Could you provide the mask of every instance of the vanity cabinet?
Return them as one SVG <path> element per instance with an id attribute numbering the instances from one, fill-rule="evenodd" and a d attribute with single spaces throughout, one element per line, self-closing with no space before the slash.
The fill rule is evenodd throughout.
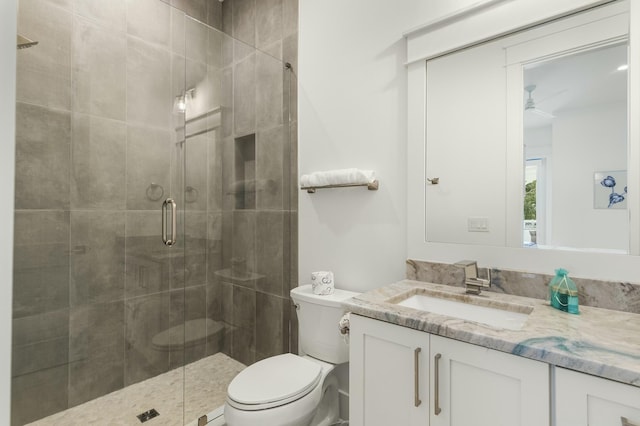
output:
<path id="1" fill-rule="evenodd" d="M 549 424 L 549 366 L 543 363 L 368 318 L 351 315 L 350 363 L 350 423 L 356 426 L 399 425 L 442 425 L 465 426 L 472 425 L 539 426 Z"/>
<path id="2" fill-rule="evenodd" d="M 556 426 L 640 426 L 640 388 L 633 386 L 557 367 L 555 377 Z"/>
<path id="3" fill-rule="evenodd" d="M 501 425 L 539 426 L 549 424 L 549 368 L 548 364 L 435 335 L 430 335 L 430 387 L 432 391 L 430 417 L 430 426 Z"/>
<path id="4" fill-rule="evenodd" d="M 429 335 L 419 331 L 351 314 L 350 325 L 350 424 L 358 426 L 380 426 L 399 425 L 408 426 L 427 425 L 429 413 L 428 376 L 429 356 Z"/>

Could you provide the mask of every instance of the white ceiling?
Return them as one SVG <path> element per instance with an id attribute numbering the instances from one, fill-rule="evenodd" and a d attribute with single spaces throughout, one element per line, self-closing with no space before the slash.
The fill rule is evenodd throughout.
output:
<path id="1" fill-rule="evenodd" d="M 619 66 L 627 63 L 627 44 L 622 44 L 595 49 L 534 64 L 525 67 L 524 76 L 524 87 L 534 84 L 536 88 L 532 95 L 537 108 L 557 116 L 561 115 L 562 111 L 602 104 L 626 101 L 627 93 L 627 71 L 616 71 Z M 546 118 L 527 110 L 524 115 L 524 128 L 538 127 L 551 125 L 553 119 Z M 523 89 L 523 98 L 526 102 L 527 94 Z"/>

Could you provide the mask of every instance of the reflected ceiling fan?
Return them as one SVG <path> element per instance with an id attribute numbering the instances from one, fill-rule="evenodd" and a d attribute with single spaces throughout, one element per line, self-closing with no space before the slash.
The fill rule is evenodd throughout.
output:
<path id="1" fill-rule="evenodd" d="M 536 85 L 529 85 L 525 87 L 525 91 L 528 93 L 528 97 L 525 103 L 524 108 L 525 112 L 529 112 L 534 113 L 542 117 L 550 119 L 555 118 L 555 115 L 549 112 L 537 108 L 532 93 L 536 89 Z"/>

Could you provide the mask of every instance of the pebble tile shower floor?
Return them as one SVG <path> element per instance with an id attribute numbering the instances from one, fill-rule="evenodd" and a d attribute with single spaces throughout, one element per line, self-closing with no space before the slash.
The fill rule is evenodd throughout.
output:
<path id="1" fill-rule="evenodd" d="M 198 417 L 208 413 L 224 404 L 228 383 L 246 366 L 221 353 L 219 353 L 187 365 L 184 370 L 179 368 L 125 388 L 88 402 L 29 424 L 33 426 L 48 426 L 103 425 L 114 426 L 119 425 L 174 426 L 183 425 L 183 397 L 187 402 L 185 417 L 185 424 L 196 424 Z M 153 408 L 161 414 L 145 423 L 140 422 L 136 416 Z M 183 395 L 183 379 L 185 383 Z"/>

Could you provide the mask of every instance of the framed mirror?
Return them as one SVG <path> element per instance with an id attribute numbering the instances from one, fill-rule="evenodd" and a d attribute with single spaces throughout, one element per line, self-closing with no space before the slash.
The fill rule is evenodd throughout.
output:
<path id="1" fill-rule="evenodd" d="M 431 243 L 558 249 L 619 253 L 630 253 L 630 211 L 627 204 L 626 174 L 628 170 L 627 71 L 618 67 L 627 65 L 628 3 L 620 2 L 428 60 L 426 66 L 425 190 L 425 241 Z M 433 178 L 439 178 L 437 185 L 432 183 Z"/>

